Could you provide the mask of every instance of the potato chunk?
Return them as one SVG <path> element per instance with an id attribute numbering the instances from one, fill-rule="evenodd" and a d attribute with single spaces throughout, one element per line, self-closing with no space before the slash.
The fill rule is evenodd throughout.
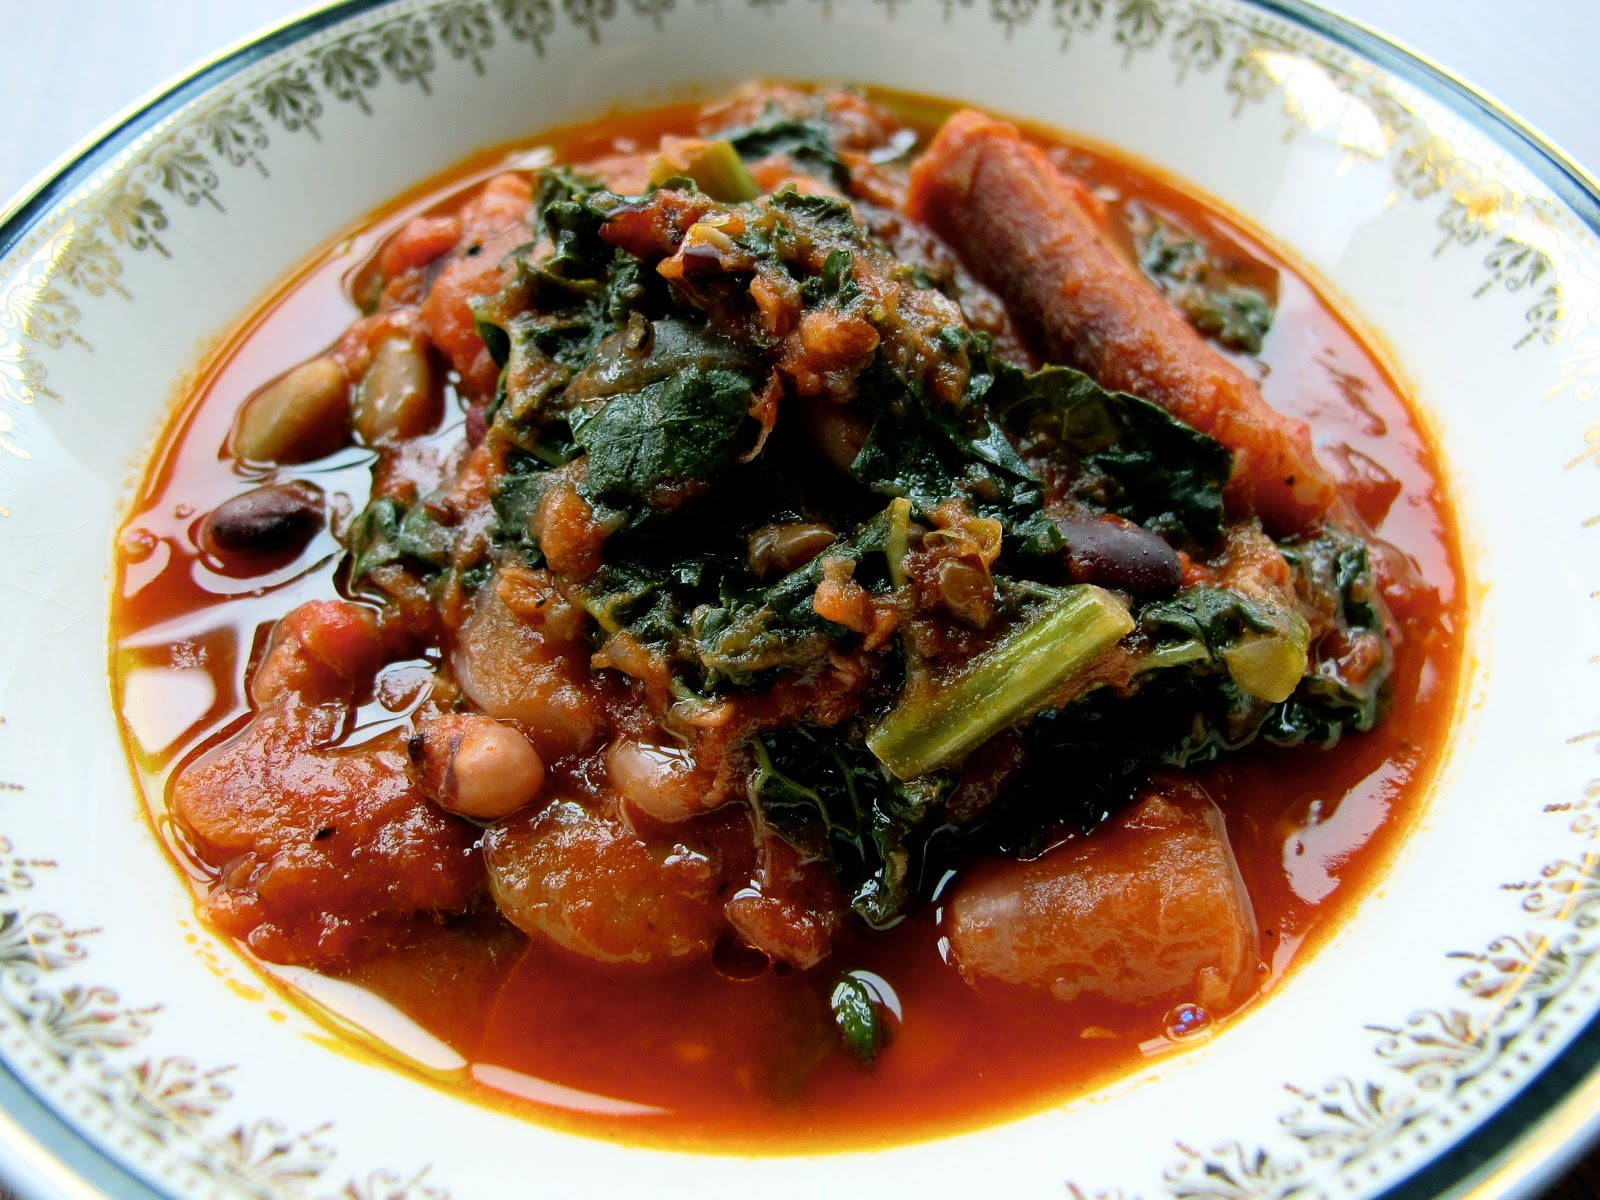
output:
<path id="1" fill-rule="evenodd" d="M 658 966 L 707 958 L 724 923 L 720 856 L 711 848 L 676 840 L 645 841 L 614 821 L 570 800 L 557 800 L 541 811 L 521 814 L 489 829 L 483 845 L 492 894 L 505 916 L 524 931 L 598 962 Z"/>
<path id="2" fill-rule="evenodd" d="M 1092 835 L 1031 862 L 1010 862 L 973 873 L 958 886 L 950 904 L 949 934 L 955 961 L 969 983 L 994 980 L 1048 989 L 1064 1002 L 1089 994 L 1132 1005 L 1189 1001 L 1220 1010 L 1242 999 L 1254 982 L 1260 943 L 1252 907 L 1227 840 L 1221 812 L 1197 785 L 1177 784 L 1157 790 Z"/>
<path id="3" fill-rule="evenodd" d="M 546 762 L 587 749 L 600 739 L 605 716 L 592 686 L 585 655 L 520 616 L 503 600 L 497 578 L 479 590 L 473 613 L 462 626 L 450 661 L 462 690 L 476 707 L 493 718 L 516 722 Z"/>

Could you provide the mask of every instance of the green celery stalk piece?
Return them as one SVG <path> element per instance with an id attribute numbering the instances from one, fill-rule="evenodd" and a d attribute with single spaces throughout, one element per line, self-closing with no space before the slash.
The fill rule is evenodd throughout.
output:
<path id="1" fill-rule="evenodd" d="M 1135 623 L 1126 605 L 1106 590 L 1090 585 L 1068 587 L 1059 601 L 973 662 L 962 674 L 937 689 L 903 700 L 868 734 L 867 745 L 892 773 L 903 780 L 955 763 L 999 731 L 1042 710 L 1060 686 L 1134 629 Z"/>
<path id="2" fill-rule="evenodd" d="M 897 589 L 906 584 L 905 560 L 909 550 L 909 527 L 911 511 L 910 501 L 904 497 L 896 497 L 888 507 L 888 530 L 885 540 L 885 553 L 891 585 Z"/>
<path id="3" fill-rule="evenodd" d="M 659 159 L 651 172 L 651 181 L 659 185 L 672 176 L 687 176 L 707 196 L 724 203 L 736 203 L 750 201 L 760 195 L 760 190 L 740 155 L 730 141 L 720 139 L 704 143 L 689 154 L 681 170 Z"/>
<path id="4" fill-rule="evenodd" d="M 1272 632 L 1245 637 L 1222 653 L 1223 661 L 1235 684 L 1247 693 L 1270 703 L 1279 703 L 1287 699 L 1297 688 L 1308 667 L 1309 627 L 1298 613 L 1283 611 L 1273 614 L 1279 617 L 1279 627 Z"/>

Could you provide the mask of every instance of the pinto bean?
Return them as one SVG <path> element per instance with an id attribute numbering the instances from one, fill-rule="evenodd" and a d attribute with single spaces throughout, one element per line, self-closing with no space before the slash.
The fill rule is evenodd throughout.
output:
<path id="1" fill-rule="evenodd" d="M 229 450 L 236 458 L 263 463 L 299 463 L 329 455 L 346 444 L 348 437 L 349 385 L 341 365 L 325 355 L 301 364 L 252 394 L 241 407 L 229 439 Z"/>
<path id="2" fill-rule="evenodd" d="M 223 502 L 202 523 L 198 537 L 202 551 L 224 559 L 238 555 L 285 556 L 299 553 L 325 524 L 325 505 L 322 490 L 307 482 L 293 481 L 257 487 Z"/>
<path id="3" fill-rule="evenodd" d="M 1064 560 L 1068 574 L 1074 583 L 1090 583 L 1139 595 L 1170 595 L 1178 590 L 1182 574 L 1181 562 L 1176 552 L 1159 536 L 1135 524 L 1114 520 L 1057 519 L 1056 523 L 1066 542 Z"/>
<path id="4" fill-rule="evenodd" d="M 419 767 L 423 791 L 441 808 L 473 819 L 489 821 L 502 819 L 534 802 L 544 786 L 545 768 L 536 750 L 517 729 L 480 714 L 448 714 L 422 724 L 409 745 L 414 763 Z"/>
<path id="5" fill-rule="evenodd" d="M 720 806 L 726 800 L 712 788 L 713 781 L 688 752 L 676 747 L 654 745 L 628 740 L 617 740 L 606 751 L 606 763 L 609 779 L 626 805 L 656 820 L 667 823 L 681 822 Z"/>
<path id="6" fill-rule="evenodd" d="M 357 435 L 366 445 L 378 445 L 417 436 L 431 430 L 439 421 L 442 411 L 442 397 L 434 386 L 433 374 L 425 348 L 406 338 L 390 337 L 380 344 L 354 395 L 352 419 Z"/>

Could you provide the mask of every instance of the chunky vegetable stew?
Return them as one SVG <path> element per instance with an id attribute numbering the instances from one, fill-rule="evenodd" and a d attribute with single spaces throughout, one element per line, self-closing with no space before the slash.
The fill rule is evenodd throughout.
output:
<path id="1" fill-rule="evenodd" d="M 1453 714 L 1462 618 L 1455 537 L 1432 448 L 1380 363 L 1294 265 L 1222 211 L 1119 158 L 985 116 L 907 97 L 754 85 L 707 107 L 677 106 L 550 133 L 536 150 L 489 154 L 398 202 L 284 286 L 213 357 L 167 433 L 120 541 L 114 663 L 132 751 L 206 921 L 272 969 L 307 966 L 375 997 L 339 1016 L 378 1033 L 414 1022 L 454 1051 L 451 1086 L 593 1132 L 672 1144 L 785 1149 L 871 1144 L 982 1123 L 1037 1107 L 1212 1031 L 1272 987 L 1360 893 L 1416 810 Z"/>

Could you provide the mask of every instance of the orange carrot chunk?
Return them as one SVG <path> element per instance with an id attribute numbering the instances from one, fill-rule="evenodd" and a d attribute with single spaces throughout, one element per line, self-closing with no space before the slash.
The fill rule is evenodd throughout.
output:
<path id="1" fill-rule="evenodd" d="M 1223 442 L 1236 456 L 1228 498 L 1234 507 L 1257 512 L 1275 534 L 1297 533 L 1319 524 L 1337 498 L 1332 480 L 1314 457 L 1307 426 L 1268 407 L 1256 384 L 1212 348 L 1150 284 L 1111 250 L 1084 204 L 1082 185 L 1064 175 L 1013 126 L 965 109 L 951 116 L 912 170 L 907 205 L 910 215 L 948 240 L 978 277 L 1001 295 L 1024 330 L 1049 360 L 1076 366 L 1108 388 L 1126 391 L 1160 404 L 1179 419 Z"/>

